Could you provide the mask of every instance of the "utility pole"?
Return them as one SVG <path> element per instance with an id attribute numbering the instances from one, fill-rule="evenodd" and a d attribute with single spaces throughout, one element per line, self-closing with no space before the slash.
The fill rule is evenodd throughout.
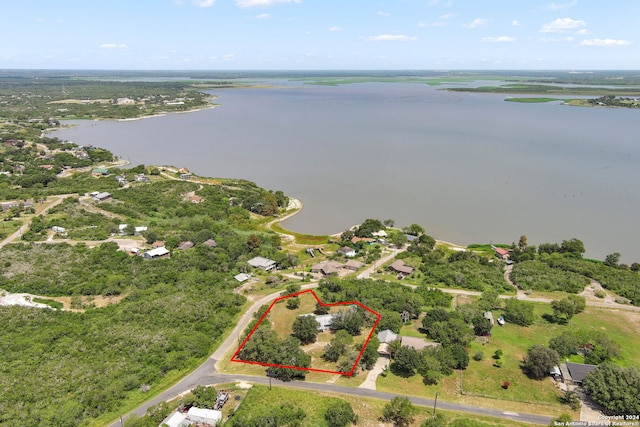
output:
<path id="1" fill-rule="evenodd" d="M 434 418 L 436 414 L 436 410 L 438 395 L 437 391 L 435 394 L 434 406 L 433 413 Z"/>

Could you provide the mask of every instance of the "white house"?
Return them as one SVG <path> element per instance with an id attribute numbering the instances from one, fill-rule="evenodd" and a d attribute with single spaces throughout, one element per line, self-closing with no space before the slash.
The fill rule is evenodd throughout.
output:
<path id="1" fill-rule="evenodd" d="M 148 251 L 144 253 L 144 259 L 147 260 L 161 258 L 165 258 L 169 257 L 170 251 L 164 247 L 159 247 Z"/>
<path id="2" fill-rule="evenodd" d="M 235 281 L 236 280 L 241 283 L 251 278 L 251 275 L 244 273 L 240 273 L 234 276 Z"/>
<path id="3" fill-rule="evenodd" d="M 266 271 L 270 271 L 276 267 L 276 262 L 272 260 L 266 258 L 260 257 L 255 257 L 250 260 L 247 261 L 251 266 L 255 268 L 259 268 Z"/>
<path id="4" fill-rule="evenodd" d="M 344 247 L 339 248 L 336 252 L 347 257 L 355 257 L 356 255 L 356 250 L 352 248 L 344 246 Z"/>
<path id="5" fill-rule="evenodd" d="M 211 426 L 215 426 L 222 420 L 222 415 L 221 411 L 201 408 L 191 407 L 187 413 L 187 418 L 192 421 L 198 423 L 203 423 Z"/>

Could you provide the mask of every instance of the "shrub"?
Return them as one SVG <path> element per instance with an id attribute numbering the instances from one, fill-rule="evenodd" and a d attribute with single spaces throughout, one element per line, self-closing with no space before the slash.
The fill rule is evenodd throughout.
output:
<path id="1" fill-rule="evenodd" d="M 482 361 L 484 358 L 484 353 L 481 351 L 479 351 L 474 354 L 473 359 L 477 361 Z"/>

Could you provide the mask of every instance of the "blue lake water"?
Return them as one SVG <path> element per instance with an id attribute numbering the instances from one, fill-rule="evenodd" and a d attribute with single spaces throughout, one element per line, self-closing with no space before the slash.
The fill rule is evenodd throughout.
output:
<path id="1" fill-rule="evenodd" d="M 556 242 L 575 237 L 584 241 L 588 256 L 601 259 L 608 253 L 621 252 L 624 263 L 640 262 L 638 215 L 640 208 L 640 110 L 572 107 L 556 103 L 532 104 L 504 102 L 504 95 L 446 92 L 426 85 L 394 83 L 367 83 L 338 86 L 316 86 L 290 82 L 284 87 L 222 90 L 216 91 L 218 107 L 204 111 L 132 121 L 83 122 L 76 128 L 59 131 L 53 135 L 81 144 L 102 146 L 133 163 L 184 165 L 200 176 L 247 178 L 266 188 L 282 191 L 305 202 L 304 211 L 282 224 L 299 232 L 322 234 L 339 232 L 367 218 L 394 219 L 397 225 L 420 224 L 436 238 L 462 244 L 517 241 L 522 233 L 528 236 L 529 243 Z"/>

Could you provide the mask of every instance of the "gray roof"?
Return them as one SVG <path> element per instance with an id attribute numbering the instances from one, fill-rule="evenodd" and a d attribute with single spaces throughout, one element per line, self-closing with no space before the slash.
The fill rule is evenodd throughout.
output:
<path id="1" fill-rule="evenodd" d="M 581 383 L 588 373 L 596 369 L 598 365 L 581 364 L 579 363 L 567 362 L 566 365 L 569 372 L 571 376 L 572 381 L 577 383 Z"/>
<path id="2" fill-rule="evenodd" d="M 381 343 L 389 343 L 395 341 L 398 337 L 398 335 L 392 331 L 388 329 L 378 333 L 377 337 Z"/>

